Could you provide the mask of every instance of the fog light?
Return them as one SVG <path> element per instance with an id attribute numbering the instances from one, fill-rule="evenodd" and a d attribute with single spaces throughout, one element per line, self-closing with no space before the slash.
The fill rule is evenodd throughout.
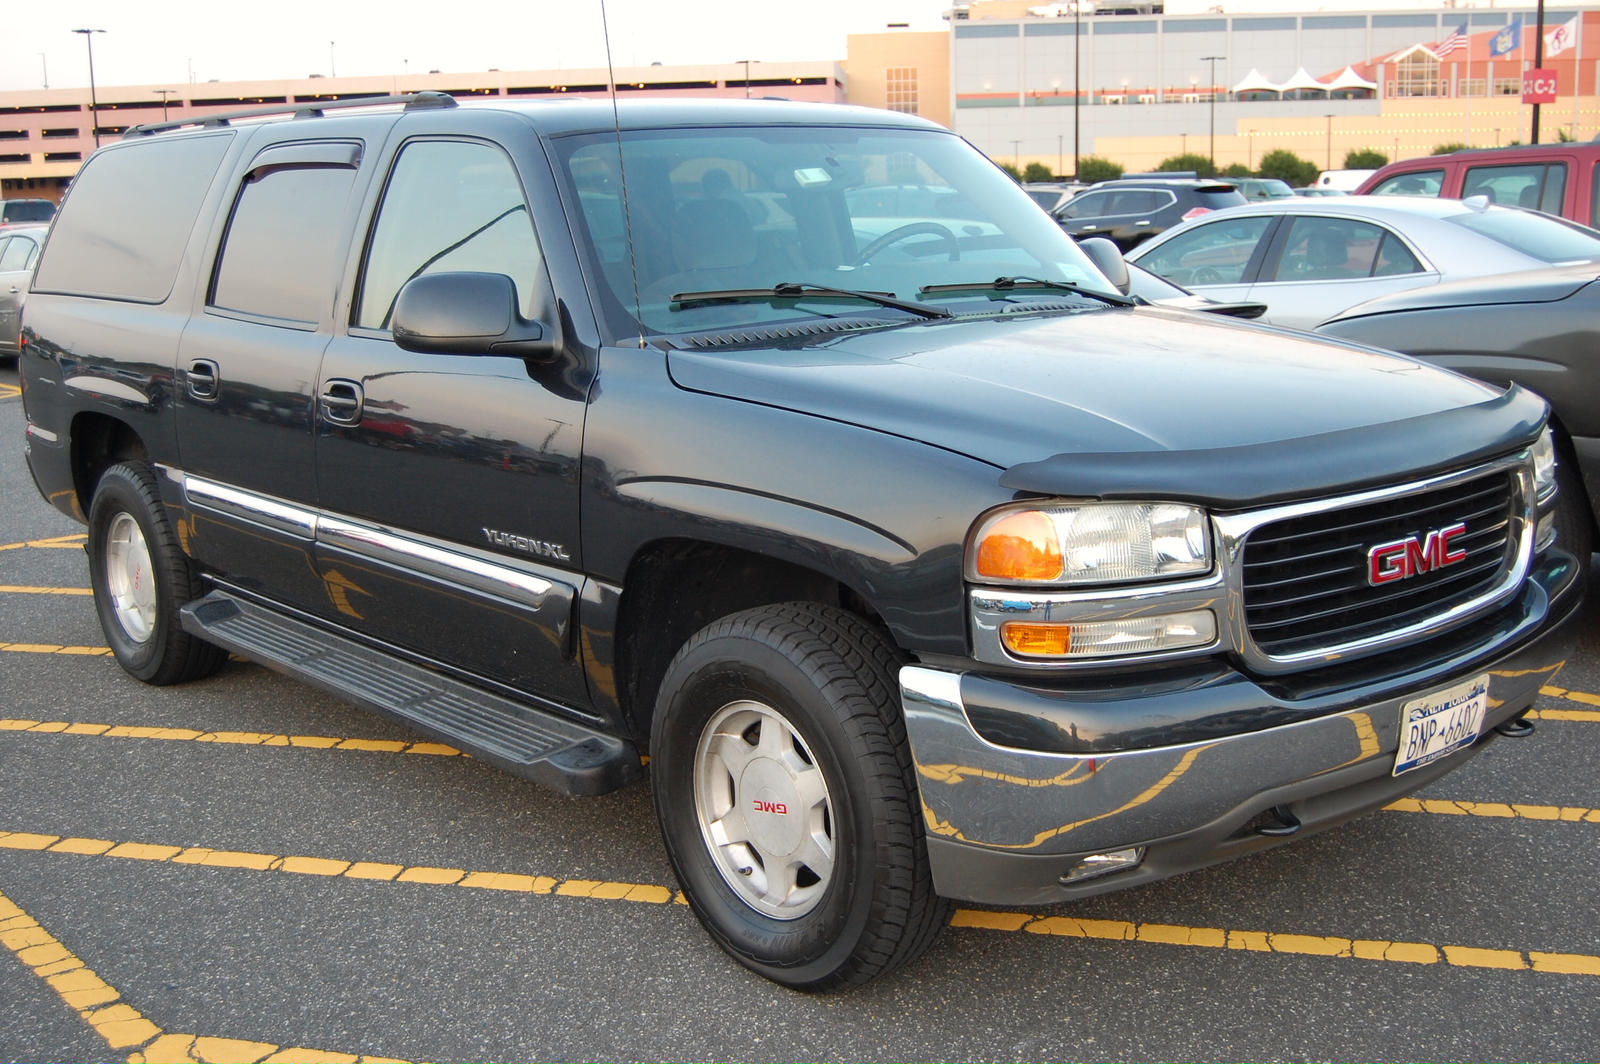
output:
<path id="1" fill-rule="evenodd" d="M 1085 857 L 1060 877 L 1061 885 L 1076 885 L 1088 881 L 1135 868 L 1143 861 L 1147 849 L 1142 846 Z"/>
<path id="2" fill-rule="evenodd" d="M 1210 645 L 1217 638 L 1214 614 L 1207 609 L 1179 613 L 1101 621 L 1067 622 L 1007 622 L 1001 626 L 1001 637 L 1008 650 L 1019 657 L 1064 659 L 1091 658 L 1150 653 Z"/>

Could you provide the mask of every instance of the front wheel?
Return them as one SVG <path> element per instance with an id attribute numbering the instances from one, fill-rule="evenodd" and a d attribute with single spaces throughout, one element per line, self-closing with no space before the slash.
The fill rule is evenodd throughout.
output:
<path id="1" fill-rule="evenodd" d="M 108 467 L 97 483 L 90 508 L 88 542 L 91 583 L 102 629 L 118 662 L 130 675 L 153 685 L 170 684 L 211 674 L 225 662 L 225 652 L 182 629 L 178 609 L 199 594 L 199 583 L 168 522 L 150 469 L 141 463 L 125 462 Z"/>
<path id="2" fill-rule="evenodd" d="M 811 989 L 862 982 L 920 956 L 949 918 L 949 904 L 933 894 L 911 761 L 898 708 L 895 655 L 877 633 L 844 611 L 805 602 L 755 608 L 717 621 L 691 638 L 667 669 L 651 740 L 651 785 L 669 856 L 693 911 L 720 946 L 750 969 L 783 984 Z"/>

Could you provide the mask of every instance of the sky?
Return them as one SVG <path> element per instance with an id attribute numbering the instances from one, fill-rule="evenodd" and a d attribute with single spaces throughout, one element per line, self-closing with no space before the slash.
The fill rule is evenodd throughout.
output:
<path id="1" fill-rule="evenodd" d="M 105 29 L 92 37 L 96 85 L 181 83 L 302 77 L 313 73 L 342 76 L 528 69 L 568 69 L 606 66 L 601 0 L 468 0 L 452 3 L 280 0 L 257 3 L 181 0 L 145 4 L 122 0 L 57 0 L 53 3 L 8 3 L 0 43 L 0 89 L 88 86 L 87 48 L 77 28 Z M 942 30 L 946 0 L 604 0 L 616 66 L 846 58 L 846 34 L 881 31 L 889 22 L 910 22 L 912 30 Z"/>

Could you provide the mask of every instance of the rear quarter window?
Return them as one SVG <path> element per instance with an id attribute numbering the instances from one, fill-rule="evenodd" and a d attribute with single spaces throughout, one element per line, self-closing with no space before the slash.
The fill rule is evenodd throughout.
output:
<path id="1" fill-rule="evenodd" d="M 152 304 L 163 302 L 170 293 L 199 210 L 233 135 L 231 131 L 193 136 L 176 136 L 126 143 L 92 156 L 75 178 L 34 277 L 32 291 L 89 296 Z"/>
<path id="2" fill-rule="evenodd" d="M 1418 171 L 1395 175 L 1383 181 L 1370 190 L 1371 195 L 1402 195 L 1432 197 L 1438 197 L 1444 181 L 1444 170 L 1434 170 Z"/>

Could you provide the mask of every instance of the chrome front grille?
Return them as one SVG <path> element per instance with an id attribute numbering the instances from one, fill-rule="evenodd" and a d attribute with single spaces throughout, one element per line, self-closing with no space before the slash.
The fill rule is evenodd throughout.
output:
<path id="1" fill-rule="evenodd" d="M 1502 470 L 1418 491 L 1275 520 L 1250 531 L 1243 544 L 1243 591 L 1246 629 L 1258 652 L 1280 660 L 1369 643 L 1460 611 L 1495 594 L 1519 562 L 1519 531 L 1523 505 L 1515 472 Z M 1429 533 L 1459 524 L 1467 528 L 1450 541 L 1451 548 L 1466 553 L 1462 561 L 1375 585 L 1369 581 L 1372 547 L 1412 539 L 1424 544 Z"/>

